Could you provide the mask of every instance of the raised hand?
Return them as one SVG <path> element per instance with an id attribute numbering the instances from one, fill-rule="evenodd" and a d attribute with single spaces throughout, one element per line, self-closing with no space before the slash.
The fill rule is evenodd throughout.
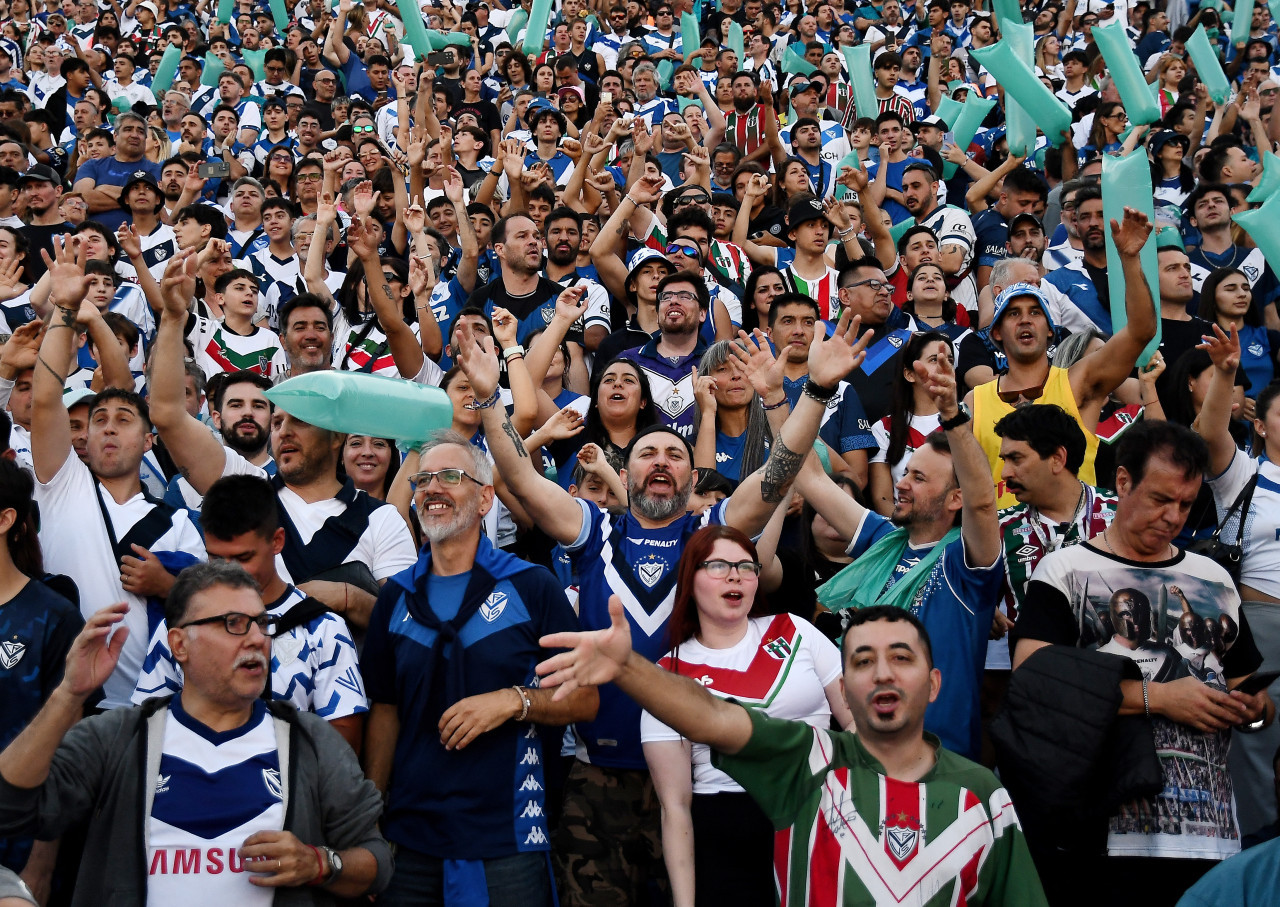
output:
<path id="1" fill-rule="evenodd" d="M 455 205 L 462 204 L 465 194 L 465 186 L 458 170 L 452 167 L 448 167 L 445 181 L 443 187 L 446 198 Z"/>
<path id="2" fill-rule="evenodd" d="M 195 295 L 198 263 L 194 248 L 189 248 L 180 252 L 168 262 L 161 281 L 162 317 L 171 317 L 185 322 Z"/>
<path id="3" fill-rule="evenodd" d="M 1127 206 L 1124 209 L 1123 221 L 1119 223 L 1113 218 L 1110 223 L 1112 237 L 1118 253 L 1122 256 L 1138 256 L 1154 228 L 1145 213 Z"/>
<path id="4" fill-rule="evenodd" d="M 46 328 L 42 320 L 37 319 L 19 326 L 0 350 L 0 363 L 5 373 L 16 373 L 35 367 Z"/>
<path id="5" fill-rule="evenodd" d="M 837 180 L 861 198 L 861 194 L 866 188 L 869 182 L 869 177 L 866 171 L 860 167 L 845 166 L 841 170 Z"/>
<path id="6" fill-rule="evenodd" d="M 15 298 L 25 292 L 25 285 L 21 280 L 24 269 L 24 262 L 22 258 L 16 257 L 0 267 L 0 301 L 5 301 Z"/>
<path id="7" fill-rule="evenodd" d="M 959 409 L 958 392 L 954 364 L 946 357 L 940 356 L 930 365 L 925 365 L 922 369 L 922 363 L 918 362 L 915 366 L 916 374 L 923 379 L 923 386 L 937 407 L 944 421 L 956 415 Z"/>
<path id="8" fill-rule="evenodd" d="M 613 174 L 607 169 L 602 169 L 587 176 L 586 181 L 589 185 L 602 195 L 606 195 L 610 192 L 615 191 L 617 187 Z"/>
<path id="9" fill-rule="evenodd" d="M 438 283 L 438 278 L 429 259 L 421 256 L 413 255 L 410 259 L 409 282 L 410 289 L 416 301 L 427 299 Z"/>
<path id="10" fill-rule="evenodd" d="M 354 213 L 362 219 L 372 214 L 375 204 L 372 182 L 367 179 L 358 184 L 352 191 L 352 201 Z"/>
<path id="11" fill-rule="evenodd" d="M 486 334 L 476 333 L 468 323 L 462 323 L 457 327 L 458 346 L 454 356 L 455 362 L 467 377 L 477 400 L 487 400 L 497 388 L 499 379 L 499 366 L 493 338 Z"/>
<path id="12" fill-rule="evenodd" d="M 348 248 L 361 260 L 377 256 L 376 234 L 371 228 L 369 220 L 366 216 L 353 216 L 348 227 L 347 238 Z M 366 274 L 366 280 L 370 275 Z"/>
<path id="13" fill-rule="evenodd" d="M 574 324 L 585 314 L 587 299 L 587 287 L 577 286 L 565 289 L 557 298 L 555 305 L 555 318 L 564 320 L 570 325 Z"/>
<path id="14" fill-rule="evenodd" d="M 692 366 L 691 371 L 695 399 L 700 412 L 704 415 L 716 412 L 717 402 L 714 395 L 718 384 L 713 376 L 699 376 L 697 366 Z"/>
<path id="15" fill-rule="evenodd" d="M 852 224 L 850 216 L 843 203 L 832 196 L 826 196 L 822 202 L 825 214 L 837 231 L 844 231 L 849 229 Z"/>
<path id="16" fill-rule="evenodd" d="M 638 178 L 628 191 L 628 192 L 638 204 L 643 205 L 651 204 L 662 198 L 662 176 L 645 176 Z"/>
<path id="17" fill-rule="evenodd" d="M 412 204 L 402 209 L 401 216 L 406 229 L 412 237 L 421 234 L 425 227 L 425 210 L 416 197 Z"/>
<path id="18" fill-rule="evenodd" d="M 117 241 L 127 256 L 132 260 L 141 257 L 142 252 L 141 245 L 141 240 L 129 223 L 122 223 L 116 232 Z"/>
<path id="19" fill-rule="evenodd" d="M 616 594 L 609 598 L 610 628 L 601 631 L 556 633 L 541 638 L 540 646 L 550 649 L 569 649 L 537 665 L 536 671 L 542 677 L 540 688 L 559 687 L 553 698 L 559 702 L 579 687 L 598 686 L 613 681 L 621 672 L 632 652 L 630 627 L 620 598 Z"/>
<path id="20" fill-rule="evenodd" d="M 636 154 L 643 156 L 649 153 L 653 147 L 653 133 L 642 118 L 637 117 L 632 121 L 631 132 Z"/>
<path id="21" fill-rule="evenodd" d="M 809 378 L 822 387 L 833 388 L 863 362 L 873 331 L 865 332 L 861 338 L 857 336 L 861 321 L 861 316 L 852 316 L 847 308 L 843 313 L 831 338 L 824 339 L 821 331 L 816 332 L 808 357 Z"/>
<path id="22" fill-rule="evenodd" d="M 583 415 L 571 406 L 566 406 L 548 418 L 540 430 L 553 440 L 564 440 L 573 437 L 582 431 L 585 425 L 585 421 Z"/>
<path id="23" fill-rule="evenodd" d="M 767 402 L 777 399 L 784 387 L 784 363 L 773 354 L 765 332 L 757 328 L 750 336 L 744 331 L 738 330 L 739 343 L 730 345 L 729 353 L 741 368 L 761 400 Z"/>
<path id="24" fill-rule="evenodd" d="M 1202 343 L 1197 345 L 1198 349 L 1206 350 L 1215 368 L 1224 373 L 1233 375 L 1240 364 L 1241 348 L 1237 329 L 1232 325 L 1229 335 L 1217 323 L 1210 325 L 1213 333 L 1202 337 Z"/>
<path id="25" fill-rule="evenodd" d="M 317 232 L 320 232 L 319 228 L 335 223 L 337 219 L 337 208 L 335 200 L 332 194 L 328 193 L 324 193 L 317 201 L 316 221 L 317 225 Z"/>
<path id="26" fill-rule="evenodd" d="M 750 178 L 748 183 L 744 188 L 744 199 L 755 199 L 765 197 L 769 191 L 768 176 L 761 174 L 753 174 Z"/>
<path id="27" fill-rule="evenodd" d="M 504 350 L 517 345 L 518 329 L 518 321 L 512 313 L 501 307 L 494 307 L 491 316 L 494 337 L 500 346 Z"/>
<path id="28" fill-rule="evenodd" d="M 52 238 L 53 257 L 49 256 L 49 251 L 42 249 L 41 254 L 47 266 L 50 285 L 50 302 L 63 308 L 76 308 L 87 293 L 89 281 L 85 274 L 86 256 L 79 237 L 64 234 Z"/>
<path id="29" fill-rule="evenodd" d="M 608 144 L 603 137 L 592 131 L 584 133 L 583 140 L 583 151 L 590 157 L 604 151 L 608 148 Z"/>
<path id="30" fill-rule="evenodd" d="M 122 602 L 110 605 L 94 613 L 85 624 L 68 653 L 61 686 L 75 698 L 83 699 L 102 686 L 114 670 L 129 632 L 125 626 L 116 627 L 124 618 L 130 607 L 128 603 Z"/>

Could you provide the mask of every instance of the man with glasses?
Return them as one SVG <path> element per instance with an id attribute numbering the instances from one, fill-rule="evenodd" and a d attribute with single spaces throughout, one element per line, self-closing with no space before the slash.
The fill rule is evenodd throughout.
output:
<path id="1" fill-rule="evenodd" d="M 590 47 L 603 58 L 607 70 L 616 69 L 618 58 L 622 45 L 640 36 L 629 28 L 627 12 L 625 6 L 615 6 L 610 9 L 607 19 L 607 28 L 597 32 Z"/>
<path id="2" fill-rule="evenodd" d="M 391 578 L 374 608 L 361 663 L 371 706 L 364 756 L 368 776 L 386 797 L 385 832 L 397 849 L 394 877 L 379 901 L 392 905 L 443 903 L 442 889 L 466 892 L 492 905 L 552 905 L 554 887 L 549 869 L 550 835 L 545 751 L 538 725 L 558 726 L 595 717 L 599 695 L 588 689 L 553 704 L 551 692 L 537 689 L 534 665 L 547 654 L 537 642 L 550 628 L 576 629 L 579 621 L 550 571 L 492 547 L 482 523 L 495 502 L 492 466 L 486 454 L 458 433 L 437 432 L 422 448 L 412 483 L 417 520 L 430 544 L 411 568 Z"/>
<path id="3" fill-rule="evenodd" d="M 1001 481 L 1000 439 L 994 428 L 998 421 L 1019 406 L 1037 402 L 1057 404 L 1080 424 L 1086 436 L 1086 454 L 1078 475 L 1085 484 L 1096 484 L 1094 464 L 1098 443 L 1096 432 L 1102 406 L 1110 394 L 1129 376 L 1146 344 L 1156 335 L 1156 313 L 1150 289 L 1146 283 L 1138 256 L 1152 229 L 1144 215 L 1127 207 L 1122 225 L 1111 230 L 1126 283 L 1126 325 L 1114 333 L 1103 346 L 1066 369 L 1052 365 L 1047 351 L 1055 333 L 1048 298 L 1036 285 L 1020 283 L 1007 287 L 998 297 L 990 329 L 991 340 L 1004 352 L 1008 372 L 972 390 L 967 398 L 974 418 L 974 431 L 987 454 L 994 481 Z M 998 500 L 1001 508 L 1015 505 L 1016 497 L 1006 488 Z"/>
<path id="4" fill-rule="evenodd" d="M 277 623 L 264 607 L 254 578 L 238 565 L 213 563 L 184 570 L 165 606 L 169 646 L 185 677 L 181 693 L 80 721 L 89 697 L 114 672 L 127 641 L 122 630 L 127 605 L 109 605 L 92 616 L 73 645 L 62 680 L 30 726 L 0 754 L 0 799 L 5 833 L 32 832 L 45 839 L 56 839 L 78 823 L 87 823 L 87 841 L 77 874 L 75 903 L 89 902 L 106 891 L 130 891 L 138 903 L 196 903 L 210 896 L 224 904 L 252 904 L 278 888 L 324 887 L 323 902 L 297 890 L 286 896 L 298 903 L 326 903 L 333 897 L 358 897 L 384 888 L 391 872 L 391 853 L 377 826 L 382 804 L 374 785 L 362 779 L 356 755 L 323 719 L 286 703 L 262 701 Z"/>
<path id="5" fill-rule="evenodd" d="M 898 372 L 899 351 L 917 326 L 913 318 L 892 303 L 893 287 L 877 259 L 865 258 L 855 261 L 839 271 L 838 290 L 841 314 L 847 309 L 851 314 L 860 318 L 860 332 L 868 337 L 867 355 L 861 366 L 847 377 L 865 412 L 869 427 L 889 414 L 895 377 Z"/>

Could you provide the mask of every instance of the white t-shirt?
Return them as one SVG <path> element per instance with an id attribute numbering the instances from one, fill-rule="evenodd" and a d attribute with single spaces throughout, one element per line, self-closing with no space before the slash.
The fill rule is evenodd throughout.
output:
<path id="1" fill-rule="evenodd" d="M 929 434 L 940 426 L 940 415 L 936 413 L 931 415 L 911 415 L 907 442 L 901 457 L 896 463 L 890 464 L 892 480 L 895 485 L 905 474 L 907 464 L 912 454 Z M 872 434 L 878 445 L 878 449 L 869 459 L 869 463 L 886 463 L 892 420 L 890 416 L 886 416 L 872 426 Z"/>
<path id="2" fill-rule="evenodd" d="M 355 546 L 345 557 L 342 563 L 364 563 L 376 578 L 381 581 L 412 566 L 417 561 L 417 552 L 407 526 L 395 507 L 384 505 L 374 509 L 370 515 L 368 525 Z M 293 523 L 303 543 L 307 544 L 328 519 L 344 512 L 346 505 L 334 497 L 309 504 L 288 487 L 279 490 L 278 497 Z M 265 478 L 267 473 L 234 451 L 224 448 L 225 462 L 222 475 L 254 475 Z M 293 582 L 282 557 L 278 555 L 276 559 L 278 574 L 288 582 Z"/>
<path id="3" fill-rule="evenodd" d="M 709 649 L 694 638 L 683 643 L 658 663 L 669 669 L 678 657 L 680 674 L 694 678 L 714 695 L 761 707 L 771 717 L 801 721 L 824 729 L 830 726 L 831 711 L 824 688 L 842 675 L 839 649 L 808 622 L 796 615 L 783 614 L 750 619 L 745 637 L 728 649 Z M 711 765 L 710 747 L 695 742 L 692 747 L 693 792 L 699 794 L 743 791 L 729 776 Z M 645 711 L 641 718 L 641 743 L 682 740 L 682 736 Z"/>
<path id="4" fill-rule="evenodd" d="M 122 625 L 130 630 L 116 669 L 104 686 L 103 709 L 128 706 L 144 660 L 149 633 L 147 602 L 143 597 L 124 591 L 120 579 L 120 568 L 94 497 L 99 489 L 88 467 L 70 450 L 63 465 L 48 483 L 36 482 L 34 498 L 40 505 L 41 523 L 39 535 L 46 571 L 69 575 L 79 588 L 81 613 L 87 618 L 107 605 L 123 601 L 130 605 Z M 170 527 L 152 546 L 153 552 L 183 552 L 204 562 L 206 555 L 202 540 L 184 511 L 173 513 Z M 140 492 L 120 505 L 104 489 L 100 497 L 119 541 L 153 508 Z"/>
<path id="5" fill-rule="evenodd" d="M 249 880 L 253 877 L 237 853 L 247 838 L 256 832 L 283 830 L 285 814 L 274 720 L 261 705 L 255 707 L 254 717 L 245 728 L 219 735 L 182 712 L 179 705 L 171 710 L 165 723 L 161 761 L 150 815 L 147 819 L 148 903 L 193 907 L 271 907 L 276 888 L 254 886 Z"/>

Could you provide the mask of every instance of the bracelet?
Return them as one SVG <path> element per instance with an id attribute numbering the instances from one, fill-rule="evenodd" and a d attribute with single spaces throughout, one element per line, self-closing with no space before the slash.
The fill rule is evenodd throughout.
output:
<path id="1" fill-rule="evenodd" d="M 838 236 L 843 237 L 855 232 L 854 228 L 851 226 L 844 231 L 838 230 L 836 231 Z"/>
<path id="2" fill-rule="evenodd" d="M 828 388 L 820 385 L 811 380 L 807 380 L 803 389 L 803 393 L 816 401 L 825 405 L 835 394 L 838 388 Z"/>
<path id="3" fill-rule="evenodd" d="M 488 399 L 481 401 L 478 400 L 472 403 L 463 404 L 464 408 L 474 411 L 492 408 L 497 404 L 500 398 L 499 390 L 496 387 L 493 393 Z"/>
<path id="4" fill-rule="evenodd" d="M 511 362 L 518 360 L 522 360 L 525 358 L 524 353 L 520 353 L 508 356 L 504 356 L 505 363 L 509 366 Z"/>
<path id="5" fill-rule="evenodd" d="M 524 356 L 526 351 L 522 345 L 518 344 L 503 350 L 503 359 L 509 362 L 512 358 Z"/>
<path id="6" fill-rule="evenodd" d="M 511 688 L 517 692 L 521 699 L 522 707 L 520 714 L 513 719 L 517 722 L 524 722 L 526 719 L 530 710 L 531 702 L 527 692 L 523 687 L 516 685 Z"/>
<path id="7" fill-rule="evenodd" d="M 1146 717 L 1150 718 L 1149 696 L 1148 685 L 1148 680 L 1145 676 L 1142 680 L 1142 687 L 1144 711 Z"/>
<path id="8" fill-rule="evenodd" d="M 325 884 L 326 868 L 326 862 L 322 853 L 318 846 L 303 843 L 305 846 L 312 850 L 316 857 L 318 864 L 319 872 L 316 878 L 305 883 L 308 887 L 318 887 Z"/>
<path id="9" fill-rule="evenodd" d="M 772 404 L 764 403 L 762 399 L 762 408 L 767 412 L 774 411 L 784 406 L 788 403 L 788 400 L 784 393 L 784 397 L 779 402 Z"/>

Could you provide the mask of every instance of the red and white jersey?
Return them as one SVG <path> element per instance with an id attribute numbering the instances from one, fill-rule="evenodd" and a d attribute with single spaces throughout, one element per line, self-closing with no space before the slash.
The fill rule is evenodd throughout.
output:
<path id="1" fill-rule="evenodd" d="M 836 646 L 805 619 L 787 613 L 750 619 L 745 637 L 729 649 L 712 649 L 691 638 L 657 662 L 661 667 L 700 682 L 708 691 L 722 698 L 731 697 L 747 705 L 757 706 L 772 717 L 803 721 L 814 727 L 829 728 L 832 713 L 824 689 L 841 675 L 840 653 Z M 696 794 L 743 791 L 730 777 L 711 765 L 710 748 L 702 744 L 692 745 L 693 790 Z M 641 743 L 682 740 L 679 734 L 644 711 L 641 721 Z"/>

